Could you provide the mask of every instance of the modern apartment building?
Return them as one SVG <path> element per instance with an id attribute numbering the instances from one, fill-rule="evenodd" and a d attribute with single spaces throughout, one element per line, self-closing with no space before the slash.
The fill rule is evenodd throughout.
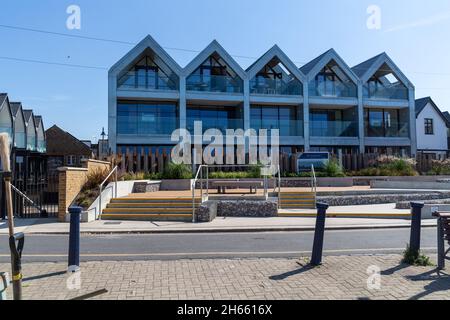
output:
<path id="1" fill-rule="evenodd" d="M 414 155 L 416 151 L 415 110 L 415 88 L 385 52 L 351 68 L 332 48 L 299 69 L 278 46 L 274 46 L 245 71 L 217 41 L 213 41 L 183 69 L 151 36 L 147 36 L 109 70 L 109 141 L 112 152 L 131 150 L 148 150 L 152 148 L 169 148 L 176 144 L 170 140 L 172 131 L 178 128 L 186 128 L 193 132 L 194 121 L 203 121 L 203 131 L 210 128 L 227 129 L 280 129 L 281 152 L 322 151 L 353 153 L 371 152 Z"/>

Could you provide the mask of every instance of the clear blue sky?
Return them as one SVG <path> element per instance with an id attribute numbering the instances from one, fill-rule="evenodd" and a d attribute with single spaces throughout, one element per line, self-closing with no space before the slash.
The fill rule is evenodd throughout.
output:
<path id="1" fill-rule="evenodd" d="M 416 97 L 431 96 L 443 111 L 450 110 L 450 40 L 450 2 L 446 0 L 425 1 L 421 0 L 358 0 L 280 0 L 188 0 L 70 0 L 3 0 L 0 12 L 0 24 L 71 34 L 135 42 L 150 34 L 164 47 L 201 50 L 215 38 L 233 55 L 259 57 L 276 42 L 299 66 L 332 47 L 352 66 L 385 50 L 416 86 Z M 12 101 L 22 101 L 26 108 L 33 108 L 36 114 L 43 115 L 46 127 L 56 124 L 81 139 L 92 139 L 99 136 L 102 126 L 107 127 L 107 69 L 131 49 L 131 45 L 69 38 L 53 35 L 14 30 L 0 27 L 0 56 L 98 67 L 101 69 L 74 68 L 0 59 L 0 92 L 8 92 Z M 81 7 L 81 30 L 70 31 L 66 27 L 66 8 L 73 3 Z M 366 25 L 368 17 L 366 10 L 371 3 L 381 7 L 381 30 L 369 30 Z M 197 53 L 167 50 L 181 66 L 185 66 Z M 245 68 L 255 60 L 237 57 L 238 62 Z"/>

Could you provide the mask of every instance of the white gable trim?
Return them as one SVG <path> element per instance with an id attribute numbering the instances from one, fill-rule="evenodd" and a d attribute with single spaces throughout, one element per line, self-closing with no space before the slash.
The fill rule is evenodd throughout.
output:
<path id="1" fill-rule="evenodd" d="M 386 53 L 382 53 L 378 58 L 372 65 L 364 74 L 361 78 L 361 80 L 365 83 L 379 70 L 384 63 L 386 63 L 393 72 L 400 80 L 404 85 L 410 89 L 414 89 L 414 85 L 412 83 L 403 73 Z"/>
<path id="2" fill-rule="evenodd" d="M 259 71 L 263 69 L 265 65 L 271 61 L 274 57 L 278 57 L 281 62 L 287 69 L 293 75 L 303 84 L 306 82 L 306 77 L 288 57 L 277 45 L 275 45 L 256 61 L 253 65 L 247 72 L 248 79 L 253 79 Z"/>
<path id="3" fill-rule="evenodd" d="M 182 68 L 178 64 L 157 42 L 149 35 L 138 44 L 130 51 L 115 64 L 110 68 L 109 73 L 110 76 L 114 76 L 116 77 L 138 58 L 141 54 L 145 52 L 148 48 L 155 52 L 155 53 L 173 72 L 179 76 L 182 74 Z"/>
<path id="4" fill-rule="evenodd" d="M 242 80 L 246 80 L 247 76 L 245 72 L 242 68 L 228 53 L 216 40 L 214 40 L 201 52 L 184 68 L 183 73 L 186 77 L 190 76 L 207 58 L 215 52 L 217 52 L 219 55 L 233 70 Z"/>
<path id="5" fill-rule="evenodd" d="M 307 75 L 309 82 L 333 59 L 338 65 L 354 83 L 356 86 L 361 81 L 353 71 L 337 53 L 333 48 L 327 52 Z"/>

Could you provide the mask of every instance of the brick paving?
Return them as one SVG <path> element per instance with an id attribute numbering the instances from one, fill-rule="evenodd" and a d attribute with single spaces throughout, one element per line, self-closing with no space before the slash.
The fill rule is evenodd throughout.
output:
<path id="1" fill-rule="evenodd" d="M 328 299 L 450 299 L 450 276 L 448 271 L 438 274 L 433 267 L 413 267 L 399 264 L 401 257 L 397 255 L 380 255 L 360 256 L 345 256 L 325 257 L 323 265 L 313 269 L 301 266 L 306 260 L 284 259 L 209 259 L 165 261 L 91 262 L 82 263 L 81 290 L 67 290 L 66 263 L 24 263 L 24 299 L 69 299 L 107 288 L 108 292 L 93 299 L 257 299 L 303 299 L 307 300 Z M 367 285 L 369 274 L 367 270 L 371 266 L 377 266 L 381 269 L 380 289 L 369 289 Z M 9 264 L 0 264 L 0 270 L 9 271 Z M 8 288 L 8 297 L 12 297 L 12 292 Z"/>

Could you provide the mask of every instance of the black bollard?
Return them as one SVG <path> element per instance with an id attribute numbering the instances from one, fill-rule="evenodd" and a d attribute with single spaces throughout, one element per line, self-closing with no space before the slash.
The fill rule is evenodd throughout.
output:
<path id="1" fill-rule="evenodd" d="M 22 277 L 23 279 L 22 270 L 21 259 L 24 246 L 25 236 L 23 233 L 17 233 L 11 236 L 9 240 L 9 244 L 11 252 L 12 272 L 12 276 L 13 296 L 14 300 L 22 300 Z"/>
<path id="2" fill-rule="evenodd" d="M 68 272 L 75 272 L 79 271 L 80 259 L 80 219 L 82 208 L 78 207 L 69 207 L 70 219 L 70 230 L 69 243 L 68 266 Z"/>
<path id="3" fill-rule="evenodd" d="M 411 223 L 410 246 L 410 250 L 415 254 L 413 255 L 418 255 L 420 250 L 421 242 L 421 224 L 422 208 L 424 207 L 424 203 L 422 202 L 411 202 L 411 211 L 412 219 Z"/>
<path id="4" fill-rule="evenodd" d="M 329 208 L 328 204 L 321 203 L 317 203 L 317 215 L 314 239 L 313 249 L 312 256 L 310 264 L 313 266 L 317 266 L 321 265 L 322 261 L 323 244 L 325 227 L 326 213 L 327 209 Z"/>

